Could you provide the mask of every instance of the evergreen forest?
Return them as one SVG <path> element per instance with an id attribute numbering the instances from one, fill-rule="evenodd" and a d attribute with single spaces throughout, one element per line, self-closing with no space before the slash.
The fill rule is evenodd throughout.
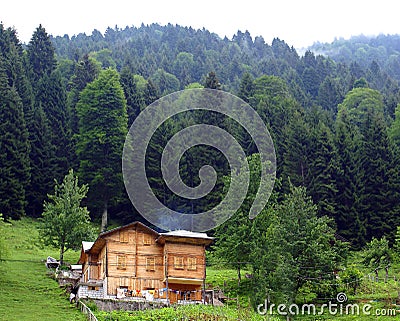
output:
<path id="1" fill-rule="evenodd" d="M 341 244 L 333 244 L 331 235 L 358 250 L 374 239 L 387 239 L 390 246 L 395 244 L 397 228 L 400 224 L 400 36 L 356 37 L 327 44 L 318 43 L 301 53 L 281 39 L 275 38 L 269 45 L 262 37 L 239 31 L 230 39 L 223 38 L 205 29 L 198 30 L 177 25 L 143 25 L 139 27 L 109 28 L 103 33 L 95 29 L 90 35 L 83 34 L 52 37 L 41 24 L 33 32 L 29 44 L 20 43 L 17 30 L 0 24 L 0 210 L 5 220 L 17 220 L 25 216 L 37 218 L 42 215 L 44 202 L 71 168 L 88 187 L 87 197 L 84 201 L 94 222 L 102 221 L 104 229 L 110 221 L 121 224 L 144 219 L 136 212 L 125 191 L 121 171 L 121 154 L 127 131 L 140 112 L 159 98 L 173 92 L 189 88 L 210 88 L 232 93 L 250 104 L 266 123 L 274 142 L 277 161 L 277 180 L 268 207 L 253 222 L 246 217 L 257 182 L 256 178 L 252 180 L 247 200 L 233 218 L 211 233 L 218 237 L 213 254 L 237 262 L 259 262 L 254 267 L 254 275 L 268 275 L 263 280 L 271 285 L 278 275 L 287 275 L 286 265 L 298 274 L 305 265 L 321 264 L 331 272 L 341 259 Z M 181 161 L 180 171 L 183 181 L 191 187 L 199 184 L 198 171 L 205 163 L 217 168 L 218 177 L 216 187 L 208 197 L 195 201 L 186 209 L 166 187 L 159 168 L 160 152 L 173 135 L 188 124 L 199 123 L 220 124 L 227 129 L 231 128 L 243 148 L 252 168 L 256 168 L 257 151 L 246 133 L 213 113 L 199 112 L 165 122 L 157 131 L 150 142 L 146 162 L 147 175 L 155 194 L 171 208 L 197 212 L 218 203 L 223 197 L 229 170 L 226 162 L 217 151 L 201 146 L 188 150 Z M 305 283 L 298 279 L 272 285 L 283 293 L 293 293 Z M 314 246 L 320 256 L 307 256 L 303 241 Z M 254 252 L 249 253 L 247 240 L 259 244 Z M 317 277 L 321 271 L 314 270 L 308 277 Z M 279 248 L 290 255 L 276 255 Z"/>

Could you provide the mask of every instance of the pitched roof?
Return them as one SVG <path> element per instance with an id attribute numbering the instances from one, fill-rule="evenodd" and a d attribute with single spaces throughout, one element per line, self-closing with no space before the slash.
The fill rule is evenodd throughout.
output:
<path id="1" fill-rule="evenodd" d="M 157 240 L 158 243 L 163 244 L 167 241 L 170 242 L 186 243 L 190 244 L 201 245 L 207 245 L 211 244 L 214 239 L 213 237 L 209 237 L 206 233 L 194 232 L 189 231 L 185 230 L 177 230 L 173 231 L 164 233 L 160 233 L 160 235 Z"/>
<path id="2" fill-rule="evenodd" d="M 120 231 L 120 230 L 134 226 L 140 226 L 140 227 L 153 233 L 158 237 L 160 234 L 151 228 L 142 223 L 138 221 L 136 221 L 131 223 L 100 233 L 97 238 L 94 242 L 82 242 L 84 252 L 87 252 L 91 250 L 95 252 L 99 251 L 104 245 L 105 242 L 104 237 L 113 233 Z"/>
<path id="3" fill-rule="evenodd" d="M 205 233 L 195 232 L 184 230 L 174 230 L 176 231 L 172 231 L 164 233 L 160 233 L 160 235 L 167 236 L 184 237 L 193 238 L 208 239 L 212 240 L 215 238 L 210 237 Z"/>
<path id="4" fill-rule="evenodd" d="M 185 243 L 191 243 L 195 244 L 199 242 L 201 244 L 210 244 L 214 238 L 210 237 L 205 233 L 186 231 L 188 230 L 177 230 L 163 233 L 159 233 L 151 228 L 142 223 L 138 221 L 136 221 L 123 226 L 122 226 L 100 233 L 95 242 L 82 242 L 83 250 L 86 253 L 90 251 L 99 252 L 104 245 L 105 241 L 104 237 L 108 235 L 116 232 L 123 229 L 134 226 L 138 226 L 153 233 L 158 237 L 156 242 L 164 243 L 166 239 L 171 240 L 169 241 L 175 240 L 175 241 L 179 240 Z M 197 239 L 197 241 L 194 240 Z"/>
<path id="5" fill-rule="evenodd" d="M 136 221 L 131 223 L 130 223 L 123 226 L 117 227 L 113 229 L 103 232 L 99 234 L 98 238 L 100 238 L 109 234 L 111 234 L 122 229 L 136 225 L 138 225 L 158 235 L 159 235 L 159 233 L 153 229 L 138 221 Z"/>
<path id="6" fill-rule="evenodd" d="M 90 250 L 94 243 L 95 242 L 92 242 L 82 241 L 82 247 L 84 252 L 86 252 Z"/>

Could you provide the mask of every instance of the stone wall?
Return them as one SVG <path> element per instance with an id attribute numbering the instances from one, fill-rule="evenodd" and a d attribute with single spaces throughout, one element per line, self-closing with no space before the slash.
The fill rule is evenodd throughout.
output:
<path id="1" fill-rule="evenodd" d="M 96 286 L 97 290 L 90 289 L 93 287 L 86 285 L 79 285 L 79 289 L 77 294 L 78 298 L 84 298 L 101 299 L 104 297 L 104 293 L 103 288 L 102 286 L 97 287 Z"/>

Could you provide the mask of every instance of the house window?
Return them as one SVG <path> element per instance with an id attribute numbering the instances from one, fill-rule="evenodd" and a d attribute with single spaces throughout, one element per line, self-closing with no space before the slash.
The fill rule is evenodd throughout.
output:
<path id="1" fill-rule="evenodd" d="M 155 257 L 147 257 L 146 260 L 146 271 L 155 271 Z"/>
<path id="2" fill-rule="evenodd" d="M 184 258 L 182 257 L 175 256 L 174 259 L 174 268 L 177 269 L 184 269 Z"/>
<path id="3" fill-rule="evenodd" d="M 126 269 L 126 256 L 124 255 L 118 255 L 117 258 L 117 269 Z"/>
<path id="4" fill-rule="evenodd" d="M 151 235 L 147 234 L 143 234 L 143 244 L 146 245 L 151 245 L 152 242 Z"/>
<path id="5" fill-rule="evenodd" d="M 129 279 L 125 277 L 121 277 L 120 280 L 120 288 L 128 288 L 129 283 Z"/>
<path id="6" fill-rule="evenodd" d="M 197 268 L 197 258 L 193 257 L 189 257 L 187 263 L 187 270 L 196 270 Z"/>
<path id="7" fill-rule="evenodd" d="M 127 243 L 129 240 L 129 236 L 128 231 L 120 231 L 120 242 L 123 243 Z"/>

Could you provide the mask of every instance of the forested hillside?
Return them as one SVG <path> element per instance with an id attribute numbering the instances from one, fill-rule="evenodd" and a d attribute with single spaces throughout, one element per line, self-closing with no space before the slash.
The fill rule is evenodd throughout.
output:
<path id="1" fill-rule="evenodd" d="M 74 168 L 82 182 L 89 184 L 87 204 L 94 220 L 105 214 L 110 218 L 124 222 L 139 219 L 123 188 L 120 162 L 123 143 L 128 129 L 141 110 L 161 96 L 181 89 L 203 87 L 225 90 L 237 95 L 256 109 L 270 130 L 276 148 L 278 173 L 274 202 L 280 202 L 297 186 L 303 186 L 317 207 L 319 217 L 326 215 L 335 221 L 338 234 L 349 240 L 357 249 L 373 238 L 386 235 L 393 241 L 396 227 L 400 225 L 400 153 L 400 100 L 399 75 L 391 65 L 399 62 L 395 35 L 379 43 L 389 57 L 370 54 L 359 59 L 356 54 L 327 57 L 308 51 L 301 57 L 291 45 L 278 38 L 268 45 L 261 36 L 253 38 L 248 32 L 239 32 L 231 39 L 222 39 L 205 29 L 201 30 L 172 25 L 162 26 L 154 24 L 137 28 L 108 28 L 104 35 L 95 29 L 91 35 L 51 37 L 41 25 L 33 31 L 32 40 L 26 45 L 20 44 L 16 31 L 0 24 L 0 164 L 0 210 L 6 218 L 17 219 L 24 215 L 36 217 L 41 215 L 43 202 L 54 187 L 54 179 L 60 182 L 70 168 Z M 189 118 L 168 121 L 155 133 L 148 151 L 148 177 L 158 197 L 171 207 L 180 207 L 179 202 L 167 191 L 157 164 L 160 158 L 158 154 L 170 137 L 187 123 L 222 123 L 218 115 L 194 113 Z M 219 166 L 217 186 L 223 186 L 224 176 L 229 174 L 229 169 L 218 153 L 200 146 L 187 153 L 182 161 L 181 174 L 184 182 L 191 186 L 199 184 L 198 169 L 206 164 Z M 191 205 L 194 212 L 221 200 L 221 191 L 215 191 L 211 197 Z M 248 157 L 257 152 L 246 134 L 238 130 L 239 140 Z"/>
<path id="2" fill-rule="evenodd" d="M 380 69 L 395 79 L 400 80 L 400 35 L 383 35 L 383 34 L 376 37 L 360 36 L 354 36 L 348 40 L 338 39 L 331 43 L 316 43 L 309 49 L 315 52 L 326 55 L 339 62 L 343 62 L 347 63 L 351 62 L 355 62 L 364 68 L 372 67 L 371 63 L 375 61 L 379 65 L 373 67 Z"/>

